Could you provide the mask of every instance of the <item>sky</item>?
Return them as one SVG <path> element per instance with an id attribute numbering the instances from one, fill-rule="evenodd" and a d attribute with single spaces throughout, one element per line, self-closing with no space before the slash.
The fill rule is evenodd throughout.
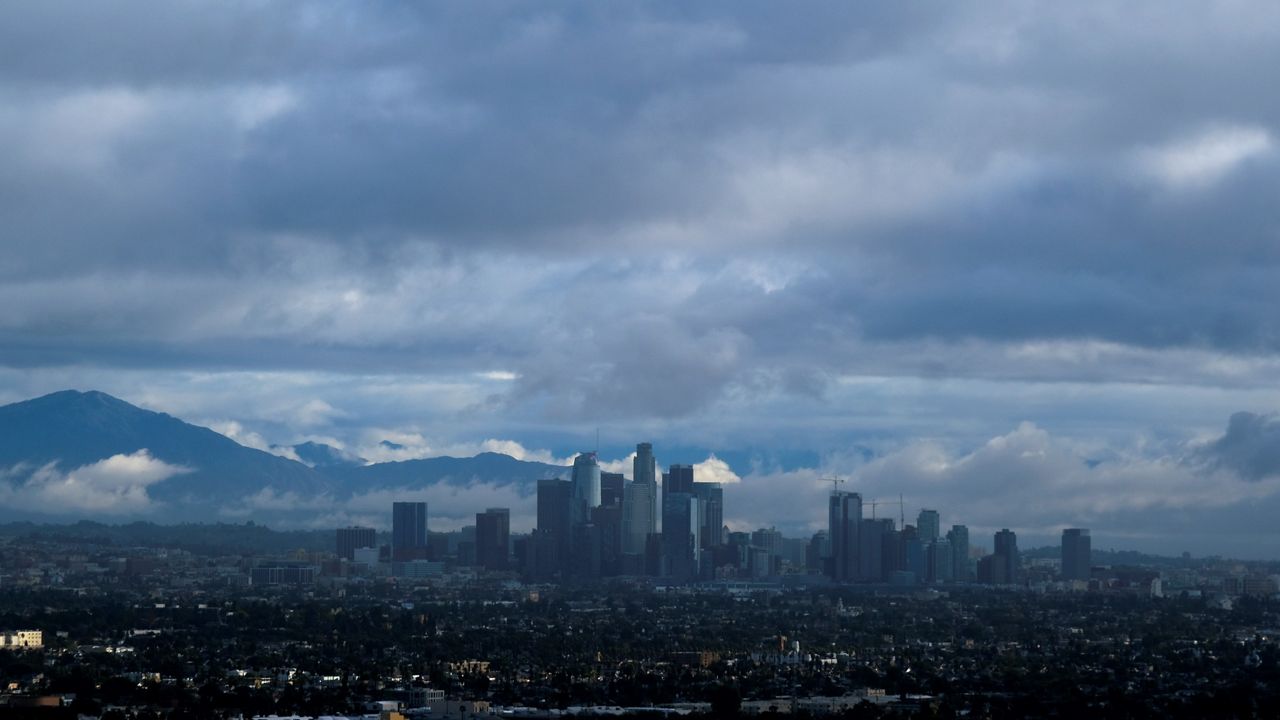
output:
<path id="1" fill-rule="evenodd" d="M 775 525 L 795 535 L 820 529 L 831 475 L 869 498 L 940 509 L 944 525 L 968 523 L 978 544 L 1002 526 L 1047 543 L 1064 527 L 1091 527 L 1095 546 L 1280 558 L 1280 313 L 1280 99 L 1271 76 L 1280 63 L 1280 7 L 1261 2 L 763 3 L 80 3 L 51 1 L 0 6 L 0 403 L 67 388 L 94 389 L 216 429 L 253 447 L 321 440 L 373 461 L 503 449 L 521 458 L 562 460 L 596 445 L 619 468 L 636 442 L 653 441 L 659 462 L 698 462 L 704 477 L 732 480 L 725 516 L 735 528 Z"/>

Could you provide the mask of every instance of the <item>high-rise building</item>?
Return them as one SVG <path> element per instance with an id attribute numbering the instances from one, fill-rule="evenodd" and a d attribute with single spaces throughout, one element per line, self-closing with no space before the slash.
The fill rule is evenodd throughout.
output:
<path id="1" fill-rule="evenodd" d="M 670 493 L 692 494 L 694 490 L 694 466 L 674 464 L 669 467 L 669 471 L 663 474 L 663 495 Z"/>
<path id="2" fill-rule="evenodd" d="M 1064 580 L 1089 580 L 1091 573 L 1091 541 L 1089 529 L 1074 528 L 1064 529 L 1062 535 L 1061 558 L 1061 575 Z"/>
<path id="3" fill-rule="evenodd" d="M 643 482 L 657 486 L 656 465 L 651 442 L 637 443 L 636 453 L 633 459 L 633 482 Z"/>
<path id="4" fill-rule="evenodd" d="M 970 542 L 968 528 L 964 525 L 953 525 L 947 536 L 952 552 L 952 574 L 955 582 L 970 582 L 969 555 Z"/>
<path id="5" fill-rule="evenodd" d="M 701 548 L 713 548 L 723 543 L 723 486 L 718 483 L 693 483 L 693 493 L 699 500 L 700 522 L 700 536 Z"/>
<path id="6" fill-rule="evenodd" d="M 835 581 L 844 582 L 856 580 L 859 576 L 859 540 L 862 517 L 862 499 L 859 493 L 837 491 L 829 497 L 829 533 L 831 545 L 831 566 L 830 575 Z"/>
<path id="7" fill-rule="evenodd" d="M 931 543 L 939 539 L 941 533 L 940 526 L 940 516 L 938 511 L 929 509 L 922 509 L 919 513 L 916 526 L 917 530 L 917 536 L 926 546 Z"/>
<path id="8" fill-rule="evenodd" d="M 601 490 L 601 501 L 600 506 L 607 507 L 616 507 L 621 505 L 623 498 L 625 478 L 622 473 L 615 473 L 601 472 L 600 476 Z"/>
<path id="9" fill-rule="evenodd" d="M 699 573 L 698 565 L 700 541 L 699 505 L 697 497 L 690 493 L 664 493 L 663 506 L 662 551 L 665 570 L 664 574 L 678 581 L 689 581 L 697 578 Z"/>
<path id="10" fill-rule="evenodd" d="M 356 548 L 376 548 L 376 533 L 373 528 L 359 527 L 338 528 L 336 532 L 336 550 L 339 557 L 350 561 L 354 560 Z"/>
<path id="11" fill-rule="evenodd" d="M 599 575 L 604 576 L 614 576 L 623 572 L 622 550 L 622 509 L 620 505 L 606 505 L 591 510 L 591 523 L 596 529 L 597 535 L 593 540 L 599 544 Z"/>
<path id="12" fill-rule="evenodd" d="M 575 458 L 572 473 L 573 504 L 571 510 L 571 518 L 574 525 L 588 522 L 590 510 L 601 505 L 601 480 L 600 469 L 595 452 L 582 452 Z"/>
<path id="13" fill-rule="evenodd" d="M 997 584 L 1014 584 L 1018 582 L 1020 562 L 1015 533 L 1006 528 L 996 533 L 994 539 L 994 556 L 992 572 L 992 581 Z"/>
<path id="14" fill-rule="evenodd" d="M 510 512 L 508 508 L 490 508 L 481 513 L 476 514 L 475 536 L 476 564 L 490 570 L 506 570 L 508 565 L 510 538 Z"/>
<path id="15" fill-rule="evenodd" d="M 428 553 L 427 502 L 393 502 L 392 545 L 393 560 L 400 562 L 418 559 L 425 559 Z"/>
<path id="16" fill-rule="evenodd" d="M 886 551 L 886 542 L 890 542 L 895 528 L 894 520 L 886 518 L 863 519 L 860 526 L 859 553 L 859 579 L 868 582 L 883 582 L 889 577 L 885 567 Z"/>
<path id="17" fill-rule="evenodd" d="M 557 577 L 564 577 L 567 572 L 571 539 L 571 507 L 573 503 L 573 487 L 571 482 L 558 479 L 539 480 L 537 487 L 537 523 L 532 546 L 532 575 L 539 580 L 547 580 Z"/>
<path id="18" fill-rule="evenodd" d="M 945 539 L 937 539 L 927 547 L 928 558 L 927 581 L 935 583 L 944 583 L 953 581 L 953 564 L 954 560 L 951 546 L 949 541 Z"/>
<path id="19" fill-rule="evenodd" d="M 656 532 L 657 519 L 656 514 L 657 484 L 653 482 L 636 480 L 626 485 L 624 489 L 622 516 L 622 553 L 630 555 L 644 555 L 647 535 Z"/>

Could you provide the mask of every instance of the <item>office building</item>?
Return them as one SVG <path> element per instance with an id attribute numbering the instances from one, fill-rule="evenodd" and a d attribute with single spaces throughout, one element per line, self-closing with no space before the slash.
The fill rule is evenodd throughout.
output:
<path id="1" fill-rule="evenodd" d="M 655 482 L 636 480 L 624 486 L 622 517 L 622 550 L 625 555 L 644 555 L 647 536 L 657 531 L 657 517 L 656 506 L 658 489 Z"/>
<path id="2" fill-rule="evenodd" d="M 588 522 L 589 513 L 591 509 L 601 505 L 601 473 L 595 452 L 582 452 L 575 458 L 572 470 L 572 484 L 573 500 L 571 510 L 571 518 L 574 525 Z"/>
<path id="3" fill-rule="evenodd" d="M 590 520 L 597 533 L 595 541 L 599 547 L 598 575 L 605 577 L 615 576 L 623 573 L 622 542 L 622 507 L 618 504 L 610 505 L 606 504 L 592 510 Z"/>
<path id="4" fill-rule="evenodd" d="M 925 546 L 939 539 L 940 535 L 940 516 L 937 510 L 923 509 L 919 512 L 916 526 L 917 532 L 917 536 Z"/>
<path id="5" fill-rule="evenodd" d="M 895 525 L 893 519 L 880 518 L 876 519 L 863 519 L 860 525 L 859 550 L 860 554 L 858 579 L 867 582 L 882 582 L 887 579 L 886 564 L 886 543 L 892 540 Z"/>
<path id="6" fill-rule="evenodd" d="M 969 559 L 970 544 L 968 527 L 964 525 L 953 525 L 947 536 L 952 552 L 952 575 L 955 582 L 971 582 L 971 575 Z"/>
<path id="7" fill-rule="evenodd" d="M 651 443 L 644 442 L 636 445 L 636 453 L 633 459 L 633 482 L 638 482 L 657 485 L 656 464 Z"/>
<path id="8" fill-rule="evenodd" d="M 831 544 L 831 562 L 829 574 L 836 582 L 847 582 L 855 580 L 859 577 L 859 565 L 860 555 L 859 544 L 862 515 L 862 497 L 857 493 L 838 491 L 829 497 L 829 525 L 828 532 Z"/>
<path id="9" fill-rule="evenodd" d="M 992 574 L 992 582 L 996 584 L 1017 584 L 1019 577 L 1020 562 L 1015 533 L 1006 528 L 996 533 L 994 539 L 994 546 Z"/>
<path id="10" fill-rule="evenodd" d="M 718 483 L 693 483 L 693 493 L 699 500 L 700 524 L 700 542 L 703 549 L 713 548 L 723 543 L 723 486 Z"/>
<path id="11" fill-rule="evenodd" d="M 1089 580 L 1091 573 L 1091 541 L 1089 529 L 1074 528 L 1064 529 L 1062 534 L 1061 557 L 1061 575 L 1063 580 Z"/>
<path id="12" fill-rule="evenodd" d="M 615 473 L 601 472 L 600 476 L 601 490 L 601 498 L 600 507 L 620 507 L 623 500 L 625 478 L 622 473 Z"/>
<path id="13" fill-rule="evenodd" d="M 539 480 L 537 487 L 537 525 L 532 537 L 532 548 L 529 572 L 534 578 L 543 581 L 566 576 L 569 560 L 569 549 L 571 541 L 571 507 L 573 503 L 572 482 L 558 479 Z"/>
<path id="14" fill-rule="evenodd" d="M 392 524 L 392 549 L 393 559 L 399 561 L 418 559 L 425 559 L 428 553 L 427 502 L 394 502 Z"/>
<path id="15" fill-rule="evenodd" d="M 700 530 L 698 500 L 692 493 L 664 493 L 663 506 L 663 526 L 661 532 L 664 575 L 678 581 L 685 582 L 697 579 L 699 571 Z"/>
<path id="16" fill-rule="evenodd" d="M 694 466 L 674 464 L 669 467 L 669 471 L 663 474 L 663 494 L 673 493 L 694 494 Z"/>
<path id="17" fill-rule="evenodd" d="M 476 515 L 475 540 L 476 564 L 488 570 L 500 571 L 508 568 L 510 537 L 510 511 L 506 508 L 490 508 Z"/>
<path id="18" fill-rule="evenodd" d="M 376 533 L 373 528 L 357 527 L 356 526 L 336 529 L 336 551 L 338 556 L 349 561 L 353 561 L 355 557 L 355 550 L 362 548 L 376 548 Z"/>
<path id="19" fill-rule="evenodd" d="M 954 560 L 951 546 L 949 541 L 945 539 L 939 539 L 928 545 L 927 550 L 927 581 L 934 583 L 947 583 L 953 581 L 953 574 Z"/>

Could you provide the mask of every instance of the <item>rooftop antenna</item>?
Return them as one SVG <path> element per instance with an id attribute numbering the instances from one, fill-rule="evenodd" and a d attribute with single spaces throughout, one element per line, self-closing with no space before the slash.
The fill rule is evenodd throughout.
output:
<path id="1" fill-rule="evenodd" d="M 903 497 L 900 492 L 900 499 L 899 503 L 900 507 L 900 528 L 905 527 L 905 511 L 903 501 Z"/>

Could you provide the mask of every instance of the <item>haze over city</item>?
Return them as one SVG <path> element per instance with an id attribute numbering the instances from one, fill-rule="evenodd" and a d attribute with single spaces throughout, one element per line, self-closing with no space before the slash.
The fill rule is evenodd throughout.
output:
<path id="1" fill-rule="evenodd" d="M 694 464 L 700 480 L 725 482 L 724 522 L 735 531 L 774 526 L 798 538 L 825 527 L 832 475 L 868 500 L 903 497 L 908 517 L 927 507 L 985 539 L 1008 526 L 1025 547 L 1055 543 L 1064 527 L 1091 528 L 1094 548 L 1280 558 L 1280 409 L 1277 243 L 1280 111 L 1267 77 L 1280 63 L 1280 10 L 1261 4 L 1072 3 L 1049 6 L 678 4 L 617 5 L 111 4 L 44 2 L 0 7 L 0 405 L 70 389 L 93 390 L 214 430 L 243 445 L 299 460 L 295 446 L 312 440 L 369 463 L 494 452 L 559 466 L 598 446 L 602 469 L 629 475 L 635 443 L 652 441 L 659 466 Z M 80 502 L 39 506 L 42 519 L 164 520 L 159 488 L 189 471 L 139 447 L 120 455 L 62 460 L 26 495 L 21 457 L 0 470 L 7 504 L 24 511 L 74 485 Z M 487 506 L 511 507 L 512 529 L 532 528 L 533 495 L 480 481 L 432 491 L 431 510 L 451 530 Z M 360 503 L 305 497 L 330 527 L 387 512 L 389 494 Z M 227 507 L 266 512 L 283 496 L 250 488 L 226 497 Z"/>

